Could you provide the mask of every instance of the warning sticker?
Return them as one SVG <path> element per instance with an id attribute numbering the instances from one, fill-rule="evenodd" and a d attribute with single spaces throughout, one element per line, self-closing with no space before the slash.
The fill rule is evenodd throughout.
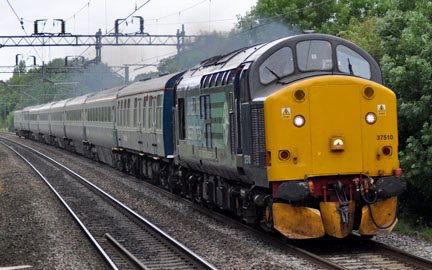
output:
<path id="1" fill-rule="evenodd" d="M 282 108 L 282 117 L 283 119 L 287 119 L 291 118 L 291 110 L 288 106 L 287 108 Z"/>
<path id="2" fill-rule="evenodd" d="M 383 116 L 387 115 L 386 114 L 386 105 L 384 104 L 378 104 L 377 108 L 378 114 L 378 115 Z"/>

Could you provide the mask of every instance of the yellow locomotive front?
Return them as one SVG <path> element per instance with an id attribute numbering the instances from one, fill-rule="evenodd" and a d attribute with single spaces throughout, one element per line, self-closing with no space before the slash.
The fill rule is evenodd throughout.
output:
<path id="1" fill-rule="evenodd" d="M 264 107 L 268 167 L 267 172 L 276 198 L 280 198 L 286 201 L 308 200 L 304 207 L 282 202 L 274 202 L 273 209 L 274 228 L 291 238 L 306 238 L 321 237 L 325 233 L 337 237 L 344 237 L 353 230 L 356 208 L 361 209 L 359 229 L 361 234 L 371 235 L 391 230 L 395 224 L 396 204 L 396 197 L 386 195 L 386 190 L 380 191 L 377 186 L 377 181 L 386 182 L 382 188 L 398 184 L 400 173 L 397 149 L 396 98 L 392 91 L 379 84 L 360 78 L 348 76 L 320 76 L 291 84 L 266 99 Z"/>
<path id="2" fill-rule="evenodd" d="M 320 35 L 305 35 L 288 46 L 280 48 L 261 63 L 258 76 L 262 82 L 274 81 L 279 87 L 268 85 L 277 90 L 257 92 L 257 100 L 263 102 L 264 112 L 267 175 L 273 198 L 271 206 L 266 209 L 267 216 L 272 218 L 273 227 L 287 237 L 297 239 L 318 238 L 326 234 L 341 238 L 358 229 L 361 235 L 373 235 L 390 232 L 397 222 L 397 196 L 403 192 L 406 184 L 401 178 L 401 171 L 399 167 L 396 98 L 394 92 L 382 85 L 381 73 L 377 64 L 368 54 L 349 42 L 337 38 Z M 284 61 L 281 51 L 288 47 L 291 51 Z M 286 66 L 288 61 L 292 61 L 293 68 Z M 288 71 L 292 73 L 287 77 L 282 76 Z"/>

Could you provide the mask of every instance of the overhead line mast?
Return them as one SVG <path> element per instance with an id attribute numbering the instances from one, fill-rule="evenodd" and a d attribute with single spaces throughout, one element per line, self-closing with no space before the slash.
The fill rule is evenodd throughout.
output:
<path id="1" fill-rule="evenodd" d="M 42 47 L 65 46 L 95 46 L 96 52 L 96 57 L 93 61 L 96 63 L 101 63 L 101 50 L 103 46 L 176 46 L 177 50 L 177 54 L 181 54 L 187 44 L 190 44 L 203 35 L 186 35 L 183 24 L 181 32 L 178 28 L 176 35 L 153 35 L 144 32 L 144 20 L 138 16 L 133 16 L 140 19 L 140 31 L 132 34 L 123 34 L 118 31 L 118 23 L 120 19 L 116 20 L 116 31 L 112 34 L 102 34 L 101 29 L 93 35 L 74 35 L 70 33 L 66 33 L 65 21 L 60 19 L 55 20 L 61 22 L 61 32 L 56 34 L 39 32 L 38 23 L 44 20 L 36 20 L 34 23 L 34 32 L 32 35 L 0 36 L 0 48 L 15 47 Z"/>

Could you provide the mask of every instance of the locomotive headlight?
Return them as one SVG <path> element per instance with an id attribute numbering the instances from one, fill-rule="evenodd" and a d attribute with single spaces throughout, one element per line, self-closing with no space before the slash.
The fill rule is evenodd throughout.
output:
<path id="1" fill-rule="evenodd" d="M 330 147 L 331 151 L 344 151 L 345 145 L 344 141 L 344 137 L 340 136 L 333 136 L 331 137 L 330 138 Z"/>
<path id="2" fill-rule="evenodd" d="M 367 123 L 372 125 L 373 124 L 375 123 L 377 118 L 375 114 L 371 112 L 368 113 L 368 115 L 367 113 L 365 118 Z"/>
<path id="3" fill-rule="evenodd" d="M 293 121 L 295 126 L 297 127 L 301 127 L 305 124 L 305 120 L 303 116 L 299 115 L 295 116 Z"/>

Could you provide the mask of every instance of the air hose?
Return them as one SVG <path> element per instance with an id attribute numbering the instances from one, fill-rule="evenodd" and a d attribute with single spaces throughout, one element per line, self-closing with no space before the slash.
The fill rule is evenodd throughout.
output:
<path id="1" fill-rule="evenodd" d="M 387 229 L 394 225 L 397 219 L 398 211 L 397 204 L 396 207 L 396 211 L 395 216 L 393 220 L 389 225 L 385 226 L 381 226 L 377 224 L 375 219 L 373 216 L 372 210 L 370 204 L 372 204 L 376 202 L 378 197 L 377 193 L 375 191 L 375 196 L 373 200 L 371 201 L 369 201 L 368 197 L 367 199 L 364 193 L 364 187 L 362 182 L 361 184 L 362 186 L 361 195 L 367 206 L 369 210 L 369 214 L 373 223 L 377 228 L 382 229 Z M 358 182 L 355 184 L 358 185 Z M 357 188 L 358 190 L 358 187 Z"/>

